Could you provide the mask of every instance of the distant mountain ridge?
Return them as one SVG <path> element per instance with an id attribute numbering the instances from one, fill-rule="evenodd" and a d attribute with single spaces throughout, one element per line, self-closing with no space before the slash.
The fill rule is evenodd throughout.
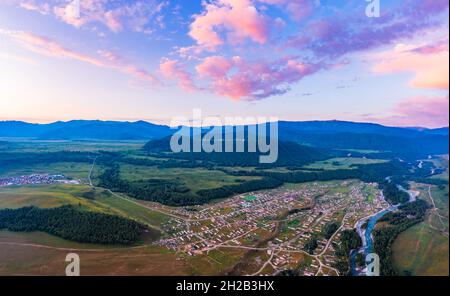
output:
<path id="1" fill-rule="evenodd" d="M 279 130 L 288 135 L 292 131 L 295 133 L 313 133 L 317 134 L 344 133 L 371 134 L 377 134 L 391 136 L 413 137 L 425 134 L 432 134 L 449 135 L 449 127 L 444 127 L 435 129 L 431 129 L 420 127 L 415 128 L 405 127 L 392 127 L 374 123 L 365 123 L 333 120 L 331 121 L 301 121 L 297 122 L 287 121 L 279 121 Z"/>
<path id="2" fill-rule="evenodd" d="M 19 121 L 0 121 L 0 137 L 25 137 L 42 139 L 61 140 L 87 139 L 110 140 L 139 140 L 161 138 L 170 135 L 174 132 L 168 126 L 155 124 L 144 121 L 129 122 L 90 120 L 74 120 L 65 122 L 61 121 L 47 124 L 38 124 Z M 449 128 L 445 127 L 436 129 L 416 128 L 390 127 L 372 123 L 364 123 L 341 121 L 279 121 L 280 137 L 287 137 L 305 133 L 310 134 L 332 134 L 341 133 L 374 134 L 390 136 L 410 137 L 414 137 L 426 135 L 449 135 Z"/>
<path id="3" fill-rule="evenodd" d="M 449 127 L 430 129 L 418 127 L 390 127 L 372 123 L 363 123 L 340 121 L 310 121 L 296 122 L 280 121 L 278 138 L 284 142 L 294 142 L 304 146 L 312 146 L 323 149 L 346 149 L 375 150 L 393 154 L 399 157 L 416 158 L 437 154 L 448 154 L 449 148 Z M 166 138 L 173 134 L 176 130 L 164 125 L 158 125 L 143 121 L 131 122 L 126 122 L 90 120 L 76 120 L 65 122 L 60 121 L 48 124 L 35 124 L 17 121 L 8 121 L 0 122 L 0 137 L 24 137 L 45 140 L 153 140 Z M 194 132 L 207 132 L 207 129 L 194 128 Z"/>
<path id="4" fill-rule="evenodd" d="M 0 122 L 0 137 L 26 137 L 47 140 L 84 140 L 88 139 L 95 140 L 139 140 L 160 138 L 171 134 L 172 132 L 168 126 L 152 124 L 144 121 L 128 122 L 89 120 L 72 120 L 74 121 L 62 122 L 60 121 L 48 124 L 35 124 L 17 121 L 6 121 Z"/>

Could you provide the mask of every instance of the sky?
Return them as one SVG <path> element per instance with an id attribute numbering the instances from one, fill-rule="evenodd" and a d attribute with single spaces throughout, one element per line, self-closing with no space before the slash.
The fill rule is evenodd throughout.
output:
<path id="1" fill-rule="evenodd" d="M 420 126 L 434 128 L 449 125 L 449 41 L 448 0 L 171 0 L 0 0 L 0 120 L 22 120 L 32 122 L 50 122 L 58 120 L 91 119 L 132 121 L 145 120 L 157 123 L 168 123 L 175 116 L 192 117 L 193 109 L 201 109 L 203 116 L 277 117 L 281 120 L 344 120 L 379 123 L 392 126 Z M 365 13 L 371 1 L 380 2 L 380 17 L 370 17 Z"/>

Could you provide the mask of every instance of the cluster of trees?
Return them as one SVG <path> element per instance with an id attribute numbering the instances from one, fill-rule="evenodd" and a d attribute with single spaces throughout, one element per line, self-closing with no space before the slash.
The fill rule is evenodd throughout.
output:
<path id="1" fill-rule="evenodd" d="M 92 159 L 96 157 L 98 154 L 86 152 L 60 151 L 58 152 L 34 153 L 30 152 L 24 153 L 19 152 L 5 153 L 0 153 L 0 166 L 19 165 L 23 165 L 44 164 L 62 162 L 92 162 Z"/>
<path id="2" fill-rule="evenodd" d="M 136 243 L 145 229 L 145 226 L 134 221 L 116 216 L 92 212 L 80 211 L 71 206 L 62 206 L 62 207 L 47 209 L 42 209 L 34 207 L 25 207 L 17 209 L 6 209 L 0 210 L 0 229 L 6 229 L 12 231 L 42 231 L 68 240 L 86 243 L 113 244 L 124 244 L 128 245 Z"/>
<path id="3" fill-rule="evenodd" d="M 325 238 L 327 239 L 331 238 L 331 237 L 336 231 L 339 227 L 339 225 L 337 222 L 333 221 L 331 221 L 324 225 L 322 232 Z"/>
<path id="4" fill-rule="evenodd" d="M 305 243 L 304 247 L 303 245 L 303 250 L 312 255 L 318 246 L 318 242 L 317 237 L 313 236 Z"/>
<path id="5" fill-rule="evenodd" d="M 416 201 L 400 206 L 398 211 L 389 213 L 382 217 L 379 221 L 388 223 L 388 225 L 374 231 L 374 250 L 380 257 L 380 274 L 385 276 L 394 275 L 398 275 L 398 273 L 392 265 L 392 245 L 399 234 L 414 225 L 423 221 L 427 210 L 430 206 L 423 200 L 416 200 Z"/>
<path id="6" fill-rule="evenodd" d="M 260 176 L 273 178 L 288 183 L 301 183 L 315 181 L 343 180 L 348 179 L 359 179 L 366 182 L 383 182 L 387 176 L 396 175 L 412 175 L 407 164 L 397 161 L 391 161 L 391 162 L 360 165 L 353 165 L 352 169 L 327 170 L 317 169 L 299 170 L 287 172 L 278 172 L 258 170 L 242 170 L 234 171 L 227 169 L 221 168 L 221 170 L 228 174 L 236 176 Z"/>
<path id="7" fill-rule="evenodd" d="M 409 199 L 409 194 L 406 192 L 398 188 L 398 185 L 393 182 L 383 182 L 385 183 L 381 184 L 383 190 L 383 194 L 386 200 L 391 204 L 397 205 L 398 204 L 402 204 L 408 201 Z"/>
<path id="8" fill-rule="evenodd" d="M 356 230 L 352 229 L 353 230 L 346 230 L 342 231 L 340 239 L 340 244 L 334 246 L 336 250 L 336 255 L 339 256 L 335 266 L 339 271 L 342 275 L 349 275 L 351 271 L 350 268 L 350 254 L 351 250 L 357 249 L 362 246 L 362 241 Z"/>

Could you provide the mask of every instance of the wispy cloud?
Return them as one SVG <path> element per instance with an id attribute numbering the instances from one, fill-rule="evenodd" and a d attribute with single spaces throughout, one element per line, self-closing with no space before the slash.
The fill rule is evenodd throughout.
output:
<path id="1" fill-rule="evenodd" d="M 364 118 L 371 121 L 379 122 L 383 124 L 397 126 L 421 126 L 433 128 L 449 126 L 449 97 L 448 96 L 436 97 L 416 97 L 401 102 L 392 109 L 387 111 L 393 115 L 382 117 L 377 117 L 373 114 L 370 114 Z"/>
<path id="2" fill-rule="evenodd" d="M 373 68 L 373 72 L 381 74 L 400 72 L 409 72 L 414 73 L 414 78 L 409 84 L 414 87 L 438 89 L 448 89 L 449 85 L 449 57 L 448 38 L 447 40 L 434 44 L 419 46 L 413 45 L 399 44 L 395 46 L 394 50 L 390 51 L 384 51 L 375 55 L 374 58 L 377 61 Z"/>
<path id="3" fill-rule="evenodd" d="M 6 59 L 9 60 L 13 60 L 32 65 L 36 65 L 37 64 L 36 61 L 30 58 L 6 52 L 0 52 L 0 58 Z"/>
<path id="4" fill-rule="evenodd" d="M 171 80 L 176 80 L 181 88 L 187 91 L 197 90 L 197 88 L 194 84 L 193 79 L 190 73 L 183 69 L 182 65 L 180 65 L 178 61 L 169 59 L 164 59 L 160 64 L 160 72 L 166 79 Z"/>
<path id="5" fill-rule="evenodd" d="M 26 1 L 21 1 L 19 4 L 20 7 L 25 9 L 28 10 L 36 11 L 40 13 L 45 15 L 50 13 L 51 9 L 49 4 L 47 3 L 38 3 L 37 1 L 33 0 L 24 0 Z"/>
<path id="6" fill-rule="evenodd" d="M 51 57 L 60 58 L 65 58 L 75 60 L 95 66 L 100 67 L 113 69 L 146 81 L 153 84 L 158 82 L 157 78 L 145 70 L 132 64 L 128 63 L 121 57 L 110 52 L 104 51 L 99 51 L 99 56 L 92 56 L 69 49 L 63 46 L 57 42 L 45 37 L 22 31 L 13 31 L 0 29 L 0 34 L 5 35 L 17 42 L 24 48 L 32 52 Z"/>
<path id="7" fill-rule="evenodd" d="M 94 26 L 99 23 L 105 25 L 111 32 L 119 32 L 126 29 L 138 32 L 152 32 L 151 27 L 155 25 L 160 27 L 164 25 L 162 11 L 169 3 L 168 1 L 148 0 L 139 0 L 128 3 L 124 1 L 92 0 L 79 0 L 79 7 L 75 6 L 76 1 L 56 0 L 48 0 L 44 1 L 30 0 L 18 0 L 18 5 L 22 8 L 29 10 L 37 11 L 43 14 L 52 14 L 57 18 L 62 21 L 77 28 L 90 25 Z"/>

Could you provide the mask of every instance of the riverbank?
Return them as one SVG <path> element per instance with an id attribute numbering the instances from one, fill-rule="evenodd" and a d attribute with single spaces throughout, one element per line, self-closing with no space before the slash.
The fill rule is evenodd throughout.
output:
<path id="1" fill-rule="evenodd" d="M 363 253 L 364 257 L 373 252 L 373 237 L 372 233 L 378 221 L 385 215 L 390 212 L 396 211 L 401 204 L 397 205 L 390 205 L 385 209 L 381 210 L 373 215 L 360 219 L 355 225 L 356 230 L 362 241 L 362 247 L 351 251 L 350 256 L 351 272 L 352 276 L 364 276 L 366 271 L 365 268 L 358 268 L 356 265 L 356 256 Z M 414 202 L 419 194 L 418 191 L 407 190 L 400 185 L 398 185 L 399 190 L 409 193 L 409 199 L 407 203 Z M 387 202 L 382 191 L 380 197 Z M 362 226 L 367 222 L 365 229 L 362 229 Z"/>

